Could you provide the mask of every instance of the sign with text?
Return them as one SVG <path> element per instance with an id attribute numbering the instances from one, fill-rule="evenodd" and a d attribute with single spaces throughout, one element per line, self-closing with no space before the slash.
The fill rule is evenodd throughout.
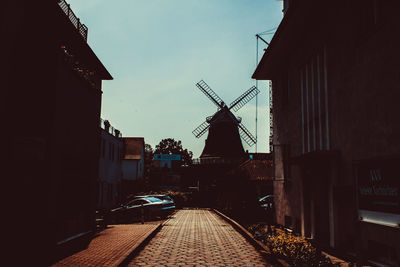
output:
<path id="1" fill-rule="evenodd" d="M 390 159 L 386 160 L 376 160 L 374 161 L 370 160 L 357 164 L 358 199 L 359 205 L 359 209 L 382 212 L 400 214 L 400 175 L 399 171 L 400 161 L 399 159 Z"/>
<path id="2" fill-rule="evenodd" d="M 179 154 L 154 154 L 154 160 L 177 160 L 177 161 L 181 160 L 181 155 Z"/>

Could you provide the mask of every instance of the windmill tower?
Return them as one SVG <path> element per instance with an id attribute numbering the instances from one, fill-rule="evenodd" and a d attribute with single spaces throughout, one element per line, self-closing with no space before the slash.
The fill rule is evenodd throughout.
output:
<path id="1" fill-rule="evenodd" d="M 237 158 L 241 157 L 245 154 L 241 140 L 241 137 L 250 147 L 256 143 L 256 139 L 245 127 L 241 122 L 243 120 L 239 117 L 237 117 L 230 111 L 232 110 L 236 112 L 260 92 L 254 85 L 240 96 L 228 106 L 221 99 L 203 80 L 202 80 L 195 85 L 218 107 L 218 111 L 213 115 L 206 118 L 206 121 L 199 125 L 192 133 L 198 138 L 202 136 L 208 129 L 208 134 L 203 151 L 200 158 L 218 157 L 227 158 Z"/>

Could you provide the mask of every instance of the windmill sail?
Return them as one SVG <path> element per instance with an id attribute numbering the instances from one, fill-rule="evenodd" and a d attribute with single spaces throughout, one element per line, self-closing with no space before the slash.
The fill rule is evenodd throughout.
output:
<path id="1" fill-rule="evenodd" d="M 238 124 L 239 129 L 239 133 L 243 140 L 250 146 L 254 145 L 257 141 L 256 139 L 241 122 L 240 124 Z"/>
<path id="2" fill-rule="evenodd" d="M 210 124 L 205 121 L 201 124 L 194 130 L 192 132 L 195 136 L 197 138 L 201 137 L 207 130 L 210 126 Z"/>
<path id="3" fill-rule="evenodd" d="M 236 112 L 253 98 L 260 92 L 255 86 L 253 86 L 245 92 L 234 101 L 230 104 L 229 109 L 233 109 Z"/>
<path id="4" fill-rule="evenodd" d="M 218 108 L 222 108 L 224 103 L 220 97 L 202 80 L 195 85 L 213 102 Z"/>

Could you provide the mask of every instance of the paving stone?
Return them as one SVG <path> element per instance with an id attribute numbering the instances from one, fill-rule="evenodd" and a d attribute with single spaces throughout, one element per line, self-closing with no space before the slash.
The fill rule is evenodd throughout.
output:
<path id="1" fill-rule="evenodd" d="M 146 237 L 158 227 L 158 224 L 152 223 L 146 224 L 111 225 L 106 229 L 99 233 L 99 235 L 92 240 L 87 248 L 68 257 L 61 260 L 53 265 L 54 266 L 112 266 L 117 266 L 132 250 L 136 246 L 142 242 L 145 237 Z"/>
<path id="2" fill-rule="evenodd" d="M 252 245 L 230 225 L 213 212 L 208 210 L 179 210 L 171 219 L 167 221 L 163 227 L 149 243 L 127 266 L 138 266 L 143 263 L 154 266 L 161 264 L 165 265 L 194 266 L 270 266 Z"/>

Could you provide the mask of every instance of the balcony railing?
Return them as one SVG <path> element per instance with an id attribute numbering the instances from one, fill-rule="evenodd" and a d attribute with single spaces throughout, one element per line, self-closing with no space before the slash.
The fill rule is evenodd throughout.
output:
<path id="1" fill-rule="evenodd" d="M 81 23 L 79 18 L 75 15 L 71 9 L 69 4 L 64 0 L 58 0 L 58 4 L 63 11 L 80 34 L 84 39 L 87 42 L 88 30 L 87 26 Z"/>
<path id="2" fill-rule="evenodd" d="M 103 120 L 105 119 L 100 118 L 100 127 L 103 129 L 108 133 L 117 137 L 122 138 L 122 133 L 118 130 L 111 126 L 108 120 Z"/>

